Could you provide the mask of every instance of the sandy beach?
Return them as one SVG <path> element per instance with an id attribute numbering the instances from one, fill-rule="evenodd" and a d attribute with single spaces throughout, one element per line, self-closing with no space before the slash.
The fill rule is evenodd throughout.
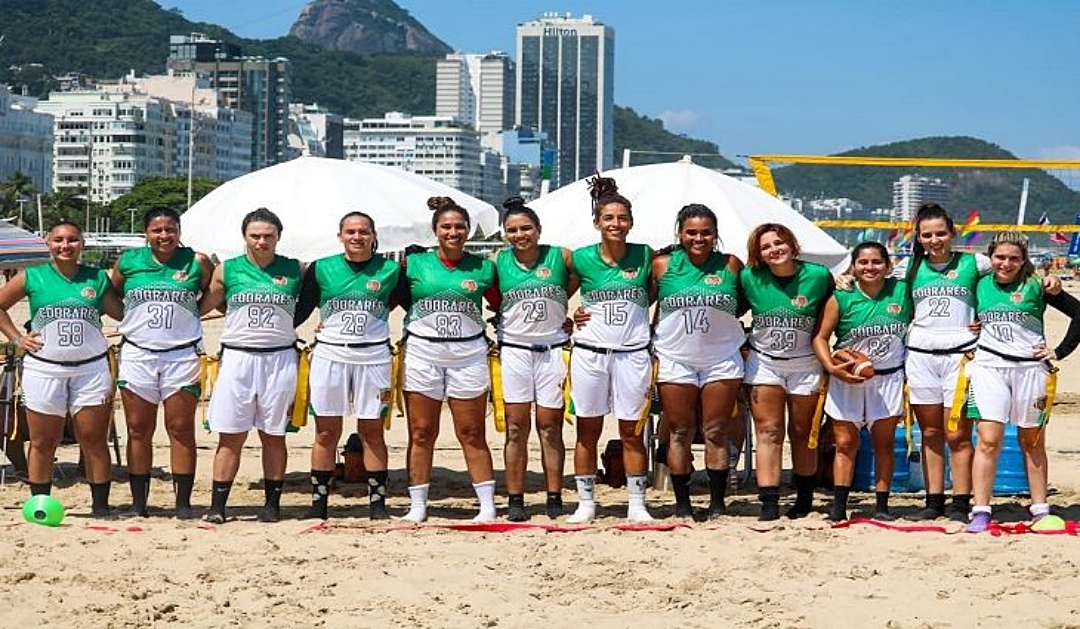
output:
<path id="1" fill-rule="evenodd" d="M 23 523 L 20 508 L 29 491 L 24 484 L 10 483 L 0 491 L 0 624 L 5 627 L 56 626 L 120 627 L 165 626 L 487 627 L 624 626 L 879 627 L 1080 627 L 1080 539 L 1066 535 L 966 535 L 956 523 L 936 522 L 948 532 L 900 533 L 862 524 L 834 530 L 825 519 L 826 491 L 816 494 L 818 511 L 804 520 L 758 524 L 756 491 L 746 488 L 730 498 L 730 515 L 717 522 L 687 524 L 670 519 L 672 494 L 649 490 L 649 504 L 662 523 L 681 525 L 670 531 L 630 532 L 618 530 L 625 508 L 625 489 L 600 488 L 601 517 L 588 531 L 482 533 L 448 530 L 442 525 L 467 523 L 475 511 L 475 498 L 448 420 L 445 416 L 431 492 L 430 525 L 418 528 L 367 520 L 366 485 L 341 484 L 331 499 L 331 521 L 323 527 L 298 519 L 310 501 L 308 473 L 312 427 L 289 437 L 289 464 L 282 522 L 268 525 L 253 521 L 262 500 L 257 439 L 251 438 L 230 502 L 235 520 L 220 526 L 171 519 L 167 440 L 158 428 L 150 517 L 107 521 L 89 519 L 89 491 L 75 476 L 76 446 L 63 446 L 59 454 L 66 477 L 57 478 L 54 493 L 69 510 L 63 526 L 53 529 Z M 1053 503 L 1067 520 L 1080 520 L 1080 357 L 1062 361 L 1061 400 L 1047 434 Z M 398 517 L 407 511 L 404 418 L 396 417 L 388 438 L 391 461 L 389 506 Z M 210 473 L 215 437 L 199 430 L 199 466 L 194 503 L 201 508 L 209 505 Z M 527 499 L 534 523 L 545 524 L 538 446 L 534 432 Z M 995 500 L 995 517 L 1007 523 L 1025 518 L 1023 498 Z M 115 467 L 112 503 L 121 510 L 131 503 L 124 469 Z M 1054 311 L 1048 315 L 1050 340 L 1055 343 L 1064 332 L 1064 319 Z M 496 469 L 502 469 L 502 435 L 488 430 Z M 921 505 L 921 496 L 905 495 L 892 500 L 902 514 Z M 564 500 L 573 508 L 571 461 L 568 456 Z M 854 495 L 855 514 L 872 506 L 872 494 Z M 208 344 L 214 348 L 220 321 L 207 325 Z M 706 502 L 706 486 L 697 484 L 695 501 Z M 505 490 L 499 473 L 500 510 L 505 508 Z M 610 424 L 601 443 L 618 433 Z M 573 428 L 565 428 L 566 442 L 573 444 Z M 117 412 L 123 444 L 122 413 Z"/>

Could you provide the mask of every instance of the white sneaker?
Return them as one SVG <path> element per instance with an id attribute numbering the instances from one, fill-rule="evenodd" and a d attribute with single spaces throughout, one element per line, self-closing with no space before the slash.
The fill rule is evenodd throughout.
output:
<path id="1" fill-rule="evenodd" d="M 471 521 L 475 523 L 487 523 L 494 522 L 497 517 L 495 510 L 487 510 L 482 508 L 476 516 Z"/>
<path id="2" fill-rule="evenodd" d="M 426 521 L 427 517 L 426 508 L 420 508 L 414 507 L 405 515 L 400 519 L 404 521 L 418 524 Z"/>

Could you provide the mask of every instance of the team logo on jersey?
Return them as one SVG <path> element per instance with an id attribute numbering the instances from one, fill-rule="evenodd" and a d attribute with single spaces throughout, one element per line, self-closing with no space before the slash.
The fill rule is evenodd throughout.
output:
<path id="1" fill-rule="evenodd" d="M 272 278 L 273 283 L 277 285 L 282 286 L 286 285 L 288 281 L 285 276 L 276 276 Z"/>
<path id="2" fill-rule="evenodd" d="M 887 312 L 893 315 L 896 315 L 900 313 L 902 309 L 900 304 L 896 303 L 890 303 L 887 307 Z"/>
<path id="3" fill-rule="evenodd" d="M 622 271 L 622 275 L 624 279 L 631 280 L 635 279 L 639 273 L 639 269 L 626 269 Z"/>
<path id="4" fill-rule="evenodd" d="M 477 282 L 473 279 L 466 279 L 461 282 L 461 287 L 465 290 L 469 292 L 475 292 L 478 287 Z"/>
<path id="5" fill-rule="evenodd" d="M 377 280 L 373 279 L 366 282 L 366 289 L 370 292 L 376 292 L 380 290 L 382 284 Z"/>
<path id="6" fill-rule="evenodd" d="M 958 275 L 958 271 L 955 269 L 953 269 L 948 271 L 945 275 L 945 277 L 949 280 L 953 280 L 957 279 Z"/>
<path id="7" fill-rule="evenodd" d="M 1015 292 L 1010 295 L 1010 301 L 1015 304 L 1021 303 L 1023 299 L 1023 294 L 1019 292 Z"/>
<path id="8" fill-rule="evenodd" d="M 81 290 L 80 294 L 85 298 L 90 299 L 95 298 L 97 294 L 97 290 L 92 287 L 86 287 Z"/>
<path id="9" fill-rule="evenodd" d="M 178 270 L 171 276 L 174 281 L 180 282 L 184 281 L 188 279 L 189 275 L 186 271 L 182 270 Z"/>
<path id="10" fill-rule="evenodd" d="M 540 266 L 535 273 L 538 278 L 546 280 L 551 276 L 551 269 L 545 266 Z"/>
<path id="11" fill-rule="evenodd" d="M 705 276 L 704 281 L 707 285 L 712 286 L 716 286 L 722 283 L 722 278 L 714 274 L 709 275 Z"/>
<path id="12" fill-rule="evenodd" d="M 803 295 L 798 295 L 791 299 L 791 303 L 794 307 L 799 308 L 804 308 L 808 303 L 808 298 Z"/>

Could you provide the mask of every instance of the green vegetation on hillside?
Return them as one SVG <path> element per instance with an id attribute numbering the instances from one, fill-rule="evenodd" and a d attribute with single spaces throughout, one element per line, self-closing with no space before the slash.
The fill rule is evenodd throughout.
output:
<path id="1" fill-rule="evenodd" d="M 615 153 L 614 158 L 616 165 L 621 164 L 623 150 L 628 148 L 634 151 L 654 151 L 691 154 L 719 154 L 719 148 L 715 143 L 691 138 L 671 132 L 665 129 L 661 120 L 639 115 L 631 108 L 616 105 L 614 115 L 614 136 Z M 643 152 L 632 156 L 631 165 L 637 165 L 673 161 L 679 158 L 677 154 L 651 154 Z M 736 166 L 724 157 L 717 155 L 712 157 L 702 156 L 693 156 L 694 163 L 711 168 L 728 168 Z"/>
<path id="2" fill-rule="evenodd" d="M 772 169 L 780 192 L 806 199 L 841 197 L 852 198 L 868 208 L 892 207 L 892 183 L 904 175 L 916 174 L 940 179 L 950 185 L 949 208 L 956 217 L 965 217 L 969 208 L 976 207 L 980 210 L 983 222 L 1015 222 L 1023 177 L 1031 179 L 1027 212 L 1028 223 L 1034 223 L 1044 211 L 1054 222 L 1072 223 L 1075 213 L 1080 211 L 1080 193 L 1067 187 L 1062 181 L 1039 169 L 988 169 L 914 168 L 803 165 L 797 164 Z M 912 157 L 987 159 L 1017 159 L 1014 155 L 994 144 L 976 138 L 962 137 L 932 137 L 861 148 L 839 154 L 846 156 Z"/>

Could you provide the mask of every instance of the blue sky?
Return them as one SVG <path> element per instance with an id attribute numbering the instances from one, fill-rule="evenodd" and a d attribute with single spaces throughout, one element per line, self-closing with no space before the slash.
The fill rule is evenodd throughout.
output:
<path id="1" fill-rule="evenodd" d="M 723 1 L 569 0 L 541 2 L 458 0 L 398 0 L 400 4 L 451 46 L 466 52 L 514 51 L 514 26 L 548 11 L 590 14 L 616 29 L 616 102 L 665 121 L 669 129 L 716 142 L 727 157 L 755 152 L 832 153 L 860 146 L 932 135 L 971 135 L 992 141 L 1023 157 L 1080 159 L 1080 2 L 985 0 L 981 2 L 910 0 L 904 2 L 779 0 Z M 158 0 L 165 8 L 179 7 L 190 20 L 216 22 L 243 36 L 261 38 L 283 36 L 307 2 L 296 0 Z"/>

